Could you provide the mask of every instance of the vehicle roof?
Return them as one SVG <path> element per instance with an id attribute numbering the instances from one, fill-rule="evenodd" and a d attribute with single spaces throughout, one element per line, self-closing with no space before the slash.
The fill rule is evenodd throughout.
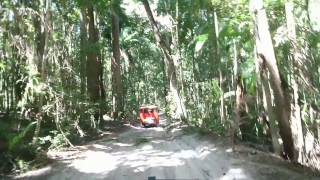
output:
<path id="1" fill-rule="evenodd" d="M 139 109 L 157 109 L 157 106 L 153 105 L 143 105 L 139 107 L 141 108 Z"/>

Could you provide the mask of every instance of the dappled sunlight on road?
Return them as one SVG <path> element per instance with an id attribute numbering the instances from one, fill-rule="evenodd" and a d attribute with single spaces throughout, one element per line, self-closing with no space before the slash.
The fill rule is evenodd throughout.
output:
<path id="1" fill-rule="evenodd" d="M 107 172 L 113 170 L 118 167 L 119 157 L 113 156 L 111 154 L 99 151 L 98 152 L 89 150 L 82 155 L 86 158 L 82 159 L 78 159 L 73 162 L 70 166 L 73 167 L 81 172 L 86 173 L 100 173 Z"/>
<path id="2" fill-rule="evenodd" d="M 236 179 L 248 179 L 248 177 L 244 174 L 243 169 L 239 168 L 232 168 L 228 170 L 222 178 L 221 176 L 221 180 L 226 180 L 235 179 L 236 176 Z M 259 179 L 258 177 L 255 179 Z"/>
<path id="3" fill-rule="evenodd" d="M 133 144 L 119 143 L 114 143 L 114 145 L 122 147 L 128 147 L 133 146 Z"/>
<path id="4" fill-rule="evenodd" d="M 210 167 L 215 161 L 214 159 L 208 160 L 218 148 L 214 145 L 207 142 L 203 143 L 199 143 L 197 138 L 193 135 L 186 135 L 181 138 L 171 138 L 175 136 L 182 135 L 182 130 L 176 129 L 170 132 L 166 132 L 163 128 L 145 128 L 133 127 L 131 131 L 123 133 L 117 138 L 116 143 L 112 141 L 102 145 L 112 149 L 110 152 L 102 150 L 101 145 L 92 145 L 92 147 L 100 147 L 94 151 L 90 150 L 83 153 L 83 158 L 73 161 L 69 166 L 82 173 L 97 174 L 102 174 L 106 177 L 111 177 L 115 178 L 121 174 L 128 174 L 132 173 L 138 177 L 142 177 L 147 178 L 148 174 L 164 178 L 202 178 L 209 179 L 214 174 L 224 175 L 223 174 L 220 169 L 216 169 L 214 173 L 210 172 Z M 230 169 L 226 174 L 228 176 L 236 175 L 238 177 L 247 177 L 243 170 L 235 169 L 234 170 Z M 141 144 L 135 144 L 140 138 L 149 139 Z M 222 161 L 220 165 L 227 167 L 230 166 L 228 162 Z M 163 174 L 157 171 L 163 171 Z"/>
<path id="5" fill-rule="evenodd" d="M 76 155 L 73 159 L 69 158 L 59 161 L 60 164 L 46 170 L 40 171 L 34 175 L 30 175 L 20 176 L 20 178 L 27 177 L 31 179 L 96 179 L 125 180 L 140 180 L 147 179 L 151 176 L 156 176 L 157 179 L 242 179 L 275 179 L 273 174 L 282 173 L 282 179 L 290 179 L 295 176 L 299 177 L 297 173 L 288 171 L 285 173 L 279 168 L 272 166 L 254 163 L 247 159 L 235 156 L 231 148 L 223 141 L 216 139 L 213 144 L 212 139 L 202 138 L 195 134 L 186 134 L 180 129 L 175 129 L 168 131 L 163 128 L 143 128 L 131 126 L 127 131 L 119 134 L 111 139 L 100 140 L 86 146 L 81 146 L 81 153 Z"/>
<path id="6" fill-rule="evenodd" d="M 98 149 L 106 150 L 110 150 L 112 148 L 108 147 L 98 144 L 93 144 L 92 147 Z M 120 144 L 120 143 L 119 142 L 119 144 Z"/>
<path id="7" fill-rule="evenodd" d="M 131 147 L 134 145 L 132 144 L 117 142 L 108 143 L 109 149 L 116 149 L 115 152 L 108 153 L 103 151 L 95 151 L 89 150 L 83 154 L 84 159 L 79 159 L 74 161 L 70 166 L 76 169 L 81 172 L 86 173 L 102 173 L 107 176 L 109 172 L 123 166 L 133 168 L 133 172 L 140 172 L 144 171 L 149 168 L 154 167 L 175 167 L 184 165 L 187 158 L 188 159 L 194 158 L 203 159 L 212 152 L 216 150 L 216 148 L 210 148 L 206 146 L 201 146 L 194 149 L 184 149 L 178 150 L 170 148 L 170 143 L 163 140 L 151 140 L 150 143 L 143 144 L 137 147 Z M 158 132 L 164 132 L 163 128 L 155 128 L 151 129 L 143 129 L 143 131 Z M 91 147 L 98 147 L 98 149 L 104 149 L 102 145 L 95 144 Z M 164 149 L 159 148 L 166 146 L 168 147 Z"/>

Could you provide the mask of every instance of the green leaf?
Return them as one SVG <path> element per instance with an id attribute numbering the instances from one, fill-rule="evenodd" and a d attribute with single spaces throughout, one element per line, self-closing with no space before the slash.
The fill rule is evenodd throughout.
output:
<path id="1" fill-rule="evenodd" d="M 5 69 L 5 64 L 1 63 L 0 64 L 0 72 L 3 72 Z"/>
<path id="2" fill-rule="evenodd" d="M 196 37 L 196 41 L 195 52 L 199 52 L 202 48 L 204 44 L 207 40 L 208 38 L 208 34 L 203 34 L 201 35 L 200 35 Z"/>
<path id="3" fill-rule="evenodd" d="M 20 143 L 29 131 L 32 130 L 33 126 L 36 124 L 36 120 L 35 122 L 31 122 L 24 130 L 17 135 L 11 140 L 9 142 L 9 151 L 10 151 L 14 150 L 16 146 Z"/>

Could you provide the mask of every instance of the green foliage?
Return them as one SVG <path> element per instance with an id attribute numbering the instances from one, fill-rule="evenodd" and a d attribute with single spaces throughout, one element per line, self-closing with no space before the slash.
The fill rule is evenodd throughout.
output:
<path id="1" fill-rule="evenodd" d="M 198 36 L 197 36 L 195 40 L 196 42 L 195 48 L 195 52 L 199 52 L 202 48 L 205 43 L 208 39 L 208 34 L 203 34 Z"/>
<path id="2" fill-rule="evenodd" d="M 60 148 L 68 146 L 68 145 L 65 140 L 63 135 L 57 131 L 52 131 L 53 137 L 51 138 L 50 139 L 51 144 L 49 148 L 50 149 L 60 149 Z M 67 134 L 66 134 L 67 136 L 69 135 Z"/>
<path id="3" fill-rule="evenodd" d="M 4 63 L 0 63 L 0 72 L 2 73 L 5 69 L 6 67 Z"/>
<path id="4" fill-rule="evenodd" d="M 60 149 L 68 146 L 62 133 L 56 130 L 52 130 L 49 135 L 41 137 L 38 137 L 34 145 L 37 147 L 37 151 L 40 151 L 48 149 Z M 66 136 L 69 136 L 69 133 L 67 133 Z"/>
<path id="5" fill-rule="evenodd" d="M 205 123 L 206 125 L 202 127 L 206 127 L 203 129 L 205 129 L 216 134 L 220 135 L 224 135 L 226 131 L 225 125 L 219 121 L 212 119 L 205 119 Z"/>
<path id="6" fill-rule="evenodd" d="M 13 137 L 9 142 L 8 151 L 10 152 L 14 151 L 17 147 L 19 145 L 20 145 L 27 134 L 28 133 L 32 130 L 33 130 L 34 126 L 37 123 L 35 122 L 31 122 L 23 131 Z"/>
<path id="7" fill-rule="evenodd" d="M 257 77 L 255 66 L 253 59 L 250 59 L 241 64 L 241 68 L 240 66 L 241 72 L 241 76 L 243 81 L 244 80 L 246 82 L 248 94 L 255 94 L 255 90 L 256 85 Z"/>
<path id="8" fill-rule="evenodd" d="M 28 171 L 29 169 L 30 171 L 30 162 L 26 162 L 26 161 L 21 159 L 17 159 L 16 161 L 17 169 L 19 169 L 19 171 L 24 172 Z"/>
<path id="9" fill-rule="evenodd" d="M 222 90 L 220 86 L 219 87 L 219 82 L 217 80 L 213 80 L 211 85 L 212 97 L 211 97 L 215 104 L 217 102 L 222 94 Z"/>
<path id="10" fill-rule="evenodd" d="M 5 147 L 0 147 L 3 148 L 0 157 L 0 172 L 10 172 L 10 170 L 14 170 L 23 172 L 29 170 L 30 161 L 35 158 L 36 150 L 31 143 L 35 122 L 30 122 L 25 119 L 21 119 L 20 115 L 12 113 L 6 116 L 5 115 L 5 120 L 0 118 L 0 138 L 2 145 L 5 145 Z M 16 122 L 19 122 L 21 127 L 21 131 L 18 131 L 13 128 Z"/>

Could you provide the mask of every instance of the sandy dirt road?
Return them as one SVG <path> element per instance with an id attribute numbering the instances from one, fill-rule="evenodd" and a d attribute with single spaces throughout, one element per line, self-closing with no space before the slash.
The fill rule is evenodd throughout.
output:
<path id="1" fill-rule="evenodd" d="M 262 152 L 251 153 L 251 150 L 242 150 L 242 152 L 233 152 L 228 144 L 227 140 L 211 137 L 202 137 L 198 135 L 187 133 L 180 129 L 175 129 L 168 131 L 161 127 L 147 129 L 134 126 L 128 126 L 127 130 L 121 133 L 96 141 L 84 146 L 78 146 L 76 151 L 56 152 L 50 154 L 58 160 L 51 165 L 35 171 L 31 171 L 15 178 L 20 179 L 35 179 L 68 180 L 106 179 L 115 180 L 146 180 L 151 177 L 156 177 L 152 179 L 197 179 L 201 180 L 214 179 L 251 179 L 255 180 L 280 179 L 294 179 L 298 180 L 307 179 L 320 179 L 314 175 L 300 172 L 287 167 L 286 162 L 270 160 L 273 158 L 261 154 Z"/>

